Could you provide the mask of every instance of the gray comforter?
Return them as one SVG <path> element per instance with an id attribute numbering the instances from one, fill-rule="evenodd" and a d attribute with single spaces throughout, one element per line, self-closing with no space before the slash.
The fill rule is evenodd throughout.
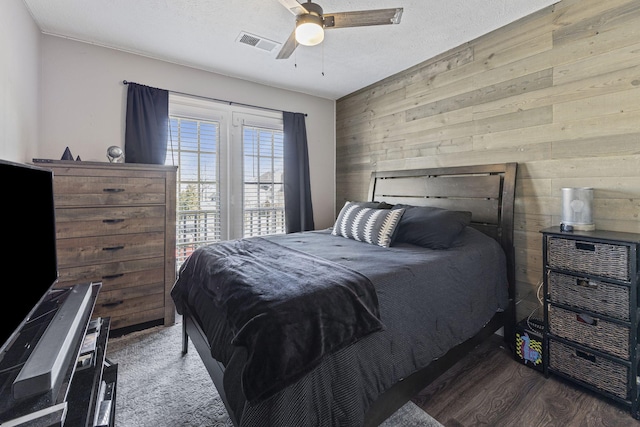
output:
<path id="1" fill-rule="evenodd" d="M 198 318 L 212 346 L 212 355 L 226 366 L 224 381 L 227 398 L 242 426 L 358 426 L 363 424 L 364 415 L 373 401 L 389 387 L 443 355 L 451 348 L 475 335 L 499 310 L 507 307 L 506 257 L 497 242 L 468 226 L 454 247 L 446 250 L 433 250 L 405 244 L 384 248 L 331 235 L 329 230 L 268 237 L 270 241 L 341 264 L 368 277 L 375 287 L 379 304 L 380 318 L 386 329 L 371 334 L 351 345 L 324 357 L 321 363 L 305 376 L 269 398 L 258 403 L 249 403 L 242 392 L 241 377 L 248 356 L 245 348 L 232 345 L 229 328 L 202 291 L 189 294 L 187 303 Z"/>

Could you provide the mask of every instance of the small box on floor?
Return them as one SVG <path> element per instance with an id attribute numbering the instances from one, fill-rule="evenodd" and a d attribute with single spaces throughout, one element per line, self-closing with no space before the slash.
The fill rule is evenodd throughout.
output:
<path id="1" fill-rule="evenodd" d="M 536 370 L 543 371 L 543 341 L 542 326 L 541 322 L 532 320 L 529 322 L 525 319 L 516 324 L 515 330 L 515 357 L 522 363 Z"/>

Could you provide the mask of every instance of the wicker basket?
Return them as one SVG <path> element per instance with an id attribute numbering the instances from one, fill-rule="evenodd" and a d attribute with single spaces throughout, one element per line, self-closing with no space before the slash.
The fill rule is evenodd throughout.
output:
<path id="1" fill-rule="evenodd" d="M 598 313 L 622 320 L 626 321 L 630 320 L 629 310 L 630 296 L 630 288 L 625 286 L 594 280 L 589 280 L 574 276 L 558 273 L 550 270 L 548 278 L 548 291 L 551 301 Z"/>
<path id="2" fill-rule="evenodd" d="M 628 360 L 629 358 L 629 328 L 625 326 L 614 323 L 601 319 L 595 319 L 593 324 L 586 323 L 579 318 L 585 319 L 584 315 L 553 306 L 549 306 L 548 316 L 549 322 L 549 329 L 551 333 L 564 338 L 584 345 L 597 350 Z"/>
<path id="3" fill-rule="evenodd" d="M 573 271 L 626 281 L 630 281 L 629 266 L 629 247 L 624 245 L 590 242 L 584 242 L 578 240 L 547 236 L 547 260 L 550 267 Z"/>
<path id="4" fill-rule="evenodd" d="M 574 378 L 590 384 L 600 389 L 610 393 L 623 399 L 628 399 L 629 368 L 624 365 L 590 353 L 580 351 L 555 340 L 551 339 L 549 342 L 549 368 L 562 372 Z"/>

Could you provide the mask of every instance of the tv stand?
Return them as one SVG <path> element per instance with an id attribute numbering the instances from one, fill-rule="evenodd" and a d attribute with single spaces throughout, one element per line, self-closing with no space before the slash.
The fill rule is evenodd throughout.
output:
<path id="1" fill-rule="evenodd" d="M 52 297 L 41 303 L 31 321 L 26 323 L 6 353 L 0 354 L 0 427 L 55 426 L 61 427 L 80 426 L 87 427 L 115 425 L 115 403 L 117 383 L 117 366 L 105 358 L 110 326 L 110 317 L 90 320 L 101 283 L 92 283 L 91 288 L 90 306 L 82 320 L 82 326 L 78 331 L 68 358 L 63 367 L 60 383 L 48 391 L 21 398 L 14 398 L 12 391 L 12 384 L 17 377 L 23 365 L 30 355 L 31 349 L 45 333 L 49 323 L 57 311 L 51 308 L 65 305 L 57 301 L 59 290 L 50 290 Z"/>
<path id="2" fill-rule="evenodd" d="M 69 406 L 65 424 L 71 426 L 115 426 L 115 414 L 118 365 L 112 363 L 105 357 L 110 326 L 110 318 L 101 318 L 101 327 L 97 338 L 96 347 L 93 357 L 94 364 L 86 368 L 77 367 L 70 387 L 67 401 Z M 99 422 L 98 417 L 107 422 Z"/>

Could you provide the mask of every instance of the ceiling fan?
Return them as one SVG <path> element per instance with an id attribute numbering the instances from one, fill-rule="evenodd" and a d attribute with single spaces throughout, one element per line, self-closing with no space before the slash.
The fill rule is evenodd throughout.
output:
<path id="1" fill-rule="evenodd" d="M 399 24 L 404 8 L 396 8 L 330 13 L 324 14 L 321 6 L 310 1 L 301 4 L 295 0 L 277 0 L 296 16 L 296 27 L 282 47 L 276 59 L 288 59 L 299 44 L 310 46 L 316 45 L 322 42 L 324 38 L 324 29 L 394 24 Z"/>

